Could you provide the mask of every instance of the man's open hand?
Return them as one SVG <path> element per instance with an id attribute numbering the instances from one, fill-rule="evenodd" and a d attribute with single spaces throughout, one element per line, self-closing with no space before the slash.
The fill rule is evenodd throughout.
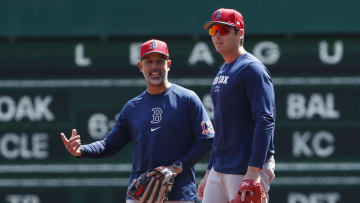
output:
<path id="1" fill-rule="evenodd" d="M 80 135 L 77 135 L 77 133 L 76 129 L 73 129 L 72 131 L 72 135 L 70 139 L 68 140 L 65 135 L 64 133 L 60 133 L 60 135 L 62 139 L 65 146 L 66 150 L 74 156 L 81 156 L 81 153 L 80 148 L 81 144 Z"/>

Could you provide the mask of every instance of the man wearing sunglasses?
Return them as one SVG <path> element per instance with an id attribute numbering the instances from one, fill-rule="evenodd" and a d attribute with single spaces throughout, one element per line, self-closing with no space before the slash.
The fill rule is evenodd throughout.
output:
<path id="1" fill-rule="evenodd" d="M 221 66 L 213 82 L 211 89 L 211 95 L 214 106 L 214 123 L 216 132 L 207 172 L 198 187 L 198 197 L 202 199 L 202 203 L 237 202 L 249 202 L 256 195 L 261 202 L 268 202 L 268 192 L 274 177 L 275 162 L 274 157 L 275 150 L 273 141 L 275 124 L 275 101 L 274 90 L 270 74 L 265 66 L 254 56 L 246 51 L 243 46 L 244 42 L 244 21 L 242 15 L 234 9 L 222 9 L 215 10 L 210 21 L 203 26 L 208 31 L 217 52 L 222 55 L 225 62 Z M 260 193 L 250 188 L 254 185 L 259 188 Z"/>
<path id="2" fill-rule="evenodd" d="M 81 145 L 80 137 L 74 128 L 71 137 L 68 141 L 64 133 L 60 134 L 67 151 L 76 157 L 97 158 L 112 156 L 123 148 L 128 142 L 133 142 L 133 165 L 129 182 L 131 183 L 146 171 L 162 166 L 166 167 L 161 170 L 172 171 L 176 176 L 167 203 L 193 203 L 197 202 L 194 164 L 200 160 L 203 155 L 210 151 L 214 133 L 212 125 L 208 115 L 198 96 L 192 91 L 168 82 L 168 74 L 171 64 L 167 44 L 163 41 L 152 39 L 142 44 L 140 51 L 140 60 L 138 64 L 139 71 L 143 74 L 146 82 L 146 90 L 126 103 L 122 109 L 114 127 L 104 139 L 85 145 Z M 126 203 L 144 203 L 143 198 L 148 203 L 154 203 L 156 198 L 160 199 L 164 196 L 152 196 L 156 194 L 138 189 L 139 193 L 143 194 L 141 201 L 133 200 L 127 197 Z M 162 203 L 156 199 L 156 203 Z"/>

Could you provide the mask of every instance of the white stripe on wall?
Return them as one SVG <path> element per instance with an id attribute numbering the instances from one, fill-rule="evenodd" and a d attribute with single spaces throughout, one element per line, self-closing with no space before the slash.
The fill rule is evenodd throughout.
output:
<path id="1" fill-rule="evenodd" d="M 327 176 L 329 177 L 277 177 L 272 184 L 272 185 L 281 186 L 299 186 L 303 185 L 318 186 L 326 186 L 351 185 L 360 185 L 360 177 L 355 176 L 353 177 L 346 177 L 340 176 L 342 177 Z"/>
<path id="2" fill-rule="evenodd" d="M 132 164 L 128 163 L 122 164 L 0 164 L 0 174 L 3 173 L 11 174 L 15 173 L 91 173 L 96 172 L 100 173 L 121 172 L 130 172 L 132 168 Z M 335 163 L 276 163 L 276 171 L 282 172 L 301 171 L 333 171 L 360 171 L 360 163 L 334 162 Z M 195 171 L 205 171 L 207 168 L 207 164 L 195 164 Z"/>
<path id="3" fill-rule="evenodd" d="M 75 79 L 69 80 L 56 79 L 52 80 L 0 80 L 0 88 L 59 88 L 82 87 L 145 87 L 145 83 L 144 79 Z M 273 80 L 274 85 L 279 86 L 295 86 L 300 85 L 304 86 L 321 85 L 360 85 L 360 77 L 274 77 Z M 191 86 L 209 86 L 213 83 L 213 78 L 204 78 L 200 79 L 190 78 L 180 78 L 178 79 L 170 79 L 170 81 L 180 85 Z"/>
<path id="4" fill-rule="evenodd" d="M 75 187 L 79 186 L 92 187 L 107 187 L 112 186 L 116 187 L 121 186 L 128 186 L 129 178 L 69 178 L 37 179 L 33 178 L 25 179 L 19 179 L 0 179 L 0 187 Z"/>
<path id="5" fill-rule="evenodd" d="M 9 188 L 14 187 L 18 188 L 19 187 L 80 187 L 127 187 L 129 182 L 128 178 L 45 178 L 41 179 L 37 178 L 20 178 L 18 179 L 0 179 L 0 188 L 5 187 Z M 277 177 L 272 184 L 272 186 L 343 186 L 360 185 L 360 177 L 334 177 L 331 176 L 327 177 Z M 199 183 L 200 179 L 199 177 L 196 181 Z"/>

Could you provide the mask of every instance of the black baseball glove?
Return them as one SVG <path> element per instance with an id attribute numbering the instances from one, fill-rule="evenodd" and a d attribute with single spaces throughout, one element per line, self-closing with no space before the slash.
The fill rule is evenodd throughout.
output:
<path id="1" fill-rule="evenodd" d="M 167 200 L 168 200 L 168 196 L 172 188 L 174 182 L 174 178 L 176 173 L 172 171 L 168 168 L 164 166 L 161 166 L 141 174 L 138 178 L 133 180 L 132 184 L 128 187 L 127 195 L 133 199 L 141 202 L 139 203 L 162 203 Z M 155 171 L 155 175 L 148 177 L 148 174 L 154 174 Z"/>

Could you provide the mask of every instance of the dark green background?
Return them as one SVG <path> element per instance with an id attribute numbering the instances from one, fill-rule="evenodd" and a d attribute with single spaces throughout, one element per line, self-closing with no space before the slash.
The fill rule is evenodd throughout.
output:
<path id="1" fill-rule="evenodd" d="M 290 203 L 291 195 L 300 193 L 305 202 L 315 201 L 314 198 L 324 198 L 325 194 L 337 195 L 342 199 L 337 202 L 352 202 L 352 195 L 360 190 L 358 158 L 359 154 L 359 122 L 360 109 L 359 102 L 360 80 L 358 67 L 360 55 L 358 48 L 360 42 L 356 36 L 295 36 L 291 37 L 277 36 L 247 36 L 246 41 L 246 49 L 251 52 L 261 42 L 270 41 L 278 45 L 281 55 L 277 63 L 267 65 L 273 77 L 276 96 L 277 116 L 275 137 L 276 159 L 279 168 L 270 192 L 271 202 Z M 23 135 L 30 140 L 35 132 L 46 133 L 48 137 L 48 149 L 49 157 L 45 159 L 28 159 L 19 157 L 12 160 L 7 159 L 0 153 L 0 166 L 24 164 L 64 164 L 68 165 L 87 164 L 130 164 L 132 147 L 131 143 L 114 157 L 101 160 L 75 159 L 66 152 L 59 136 L 60 131 L 70 135 L 71 129 L 76 128 L 82 137 L 84 145 L 101 138 L 92 138 L 88 128 L 90 118 L 95 114 L 101 114 L 107 118 L 106 130 L 110 129 L 111 123 L 126 101 L 144 91 L 145 87 L 142 74 L 129 61 L 130 54 L 129 47 L 131 43 L 145 41 L 147 37 L 128 39 L 116 38 L 107 40 L 91 39 L 60 39 L 0 41 L 0 97 L 9 96 L 18 105 L 20 99 L 28 95 L 33 101 L 35 96 L 44 97 L 49 96 L 53 99 L 48 108 L 56 116 L 54 121 L 43 120 L 31 122 L 27 118 L 17 121 L 0 122 L 0 141 L 8 133 Z M 58 172 L 4 172 L 0 171 L 0 202 L 9 202 L 8 197 L 39 198 L 41 202 L 64 203 L 81 202 L 94 203 L 105 202 L 109 203 L 124 202 L 124 198 L 129 171 L 115 172 L 82 172 L 78 173 Z M 173 62 L 169 80 L 193 90 L 199 95 L 210 114 L 212 105 L 207 102 L 211 84 L 222 59 L 214 50 L 208 37 L 194 39 L 187 37 L 172 38 L 164 37 L 169 45 L 170 55 Z M 334 109 L 340 113 L 339 119 L 325 119 L 316 114 L 313 118 L 291 119 L 287 116 L 288 98 L 289 94 L 301 94 L 306 100 L 305 105 L 308 109 L 310 96 L 318 93 L 325 102 L 327 94 L 332 94 L 334 98 Z M 295 132 L 309 132 L 312 137 L 305 144 L 314 152 L 312 144 L 315 134 L 322 131 L 329 132 L 334 139 L 335 152 L 326 157 L 300 155 L 296 158 L 293 153 Z M 62 180 L 75 179 L 80 182 L 89 178 L 112 179 L 120 178 L 122 183 L 115 186 L 40 186 L 36 187 L 22 186 L 1 186 L 8 181 L 19 181 L 33 179 L 42 181 L 54 179 Z M 341 41 L 343 46 L 343 55 L 339 63 L 332 65 L 323 63 L 319 57 L 319 43 L 324 41 L 329 44 L 329 55 L 333 54 L 335 41 Z M 207 44 L 215 61 L 212 66 L 202 62 L 193 65 L 188 64 L 188 60 L 194 46 L 200 42 Z M 315 164 L 340 163 L 349 163 L 355 165 L 355 169 L 348 169 L 340 166 L 340 170 L 329 171 L 322 168 L 315 170 L 295 170 L 282 168 L 283 164 L 299 164 L 297 163 Z M 76 66 L 74 50 L 77 43 L 83 43 L 86 57 L 90 57 L 93 65 L 86 67 Z M 196 176 L 200 179 L 205 171 L 199 169 Z M 326 147 L 330 144 L 323 140 L 319 146 Z M 7 147 L 11 150 L 17 149 L 11 142 Z M 208 159 L 207 155 L 201 162 L 205 166 Z M 7 107 L 3 104 L 1 111 L 6 113 Z M 26 147 L 31 149 L 32 145 L 27 143 Z M 331 186 L 327 181 L 333 181 Z M 268 54 L 265 49 L 264 55 Z"/>
<path id="2" fill-rule="evenodd" d="M 116 115 L 127 101 L 145 89 L 141 73 L 130 62 L 130 44 L 143 42 L 155 37 L 168 42 L 172 66 L 170 75 L 171 80 L 195 91 L 211 114 L 211 106 L 208 95 L 213 78 L 223 60 L 213 48 L 210 38 L 202 27 L 210 18 L 213 11 L 220 7 L 235 8 L 243 13 L 245 21 L 245 49 L 253 53 L 256 46 L 264 42 L 272 42 L 278 46 L 280 53 L 279 61 L 266 65 L 273 76 L 276 94 L 277 116 L 275 138 L 277 167 L 275 180 L 270 189 L 270 202 L 283 203 L 327 203 L 325 196 L 338 196 L 336 203 L 357 202 L 357 195 L 360 191 L 360 174 L 359 153 L 360 77 L 359 66 L 360 62 L 359 39 L 360 29 L 358 9 L 360 3 L 354 0 L 343 2 L 333 0 L 323 1 L 267 1 L 263 0 L 243 1 L 234 0 L 214 1 L 118 1 L 114 0 L 94 1 L 75 1 L 16 0 L 0 2 L 0 98 L 8 95 L 17 106 L 20 99 L 26 96 L 33 104 L 36 96 L 43 98 L 50 95 L 53 100 L 48 108 L 56 116 L 54 121 L 41 120 L 32 122 L 26 118 L 20 120 L 0 121 L 0 202 L 9 203 L 120 203 L 124 201 L 129 169 L 118 172 L 18 172 L 14 165 L 23 165 L 20 169 L 28 169 L 37 164 L 77 166 L 83 164 L 131 164 L 132 144 L 127 145 L 121 152 L 110 158 L 100 160 L 76 159 L 66 152 L 59 136 L 60 131 L 70 135 L 71 129 L 77 128 L 85 144 L 96 140 L 89 131 L 89 119 L 96 113 L 108 119 L 104 129 L 109 130 Z M 303 95 L 306 100 L 305 106 L 309 106 L 309 98 L 316 93 L 324 99 L 328 93 L 334 95 L 334 109 L 340 113 L 339 119 L 325 119 L 317 115 L 309 119 L 291 119 L 287 116 L 288 96 L 295 93 Z M 31 150 L 33 146 L 30 142 L 36 133 L 46 133 L 49 156 L 45 159 L 31 159 L 18 157 L 11 160 L 4 157 L 5 150 L 17 150 L 13 142 L 5 146 L 4 137 L 9 133 L 17 135 L 26 150 Z M 334 140 L 335 151 L 327 157 L 320 157 L 315 154 L 295 157 L 293 150 L 298 143 L 293 143 L 295 132 L 309 133 L 311 137 L 305 143 L 314 152 L 313 142 L 317 133 L 322 131 L 330 133 Z M 41 184 L 37 187 L 23 186 L 5 186 L 20 181 L 36 180 L 40 181 L 76 179 L 75 185 L 90 178 L 97 178 L 109 181 L 120 178 L 117 186 L 103 186 L 95 184 L 91 186 L 47 186 Z M 197 43 L 206 43 L 215 62 L 211 65 L 201 62 L 191 65 L 188 61 L 193 48 Z M 321 42 L 327 42 L 329 57 L 335 53 L 335 43 L 340 42 L 343 56 L 337 64 L 327 64 L 320 60 L 319 51 Z M 92 65 L 80 68 L 75 62 L 75 47 L 78 43 L 84 45 L 84 57 L 91 58 Z M 290 202 L 292 195 L 298 195 L 303 201 Z M 309 167 L 314 164 L 321 168 L 297 168 L 303 164 Z M 201 166 L 206 166 L 208 155 L 201 160 Z M 205 171 L 197 170 L 197 178 L 201 178 Z M 319 146 L 326 147 L 330 145 L 323 139 Z M 266 48 L 262 54 L 267 56 L 272 53 Z M 8 110 L 6 106 L 1 105 L 1 113 Z M 330 170 L 326 168 L 327 164 L 336 164 Z M 20 199 L 10 202 L 10 197 Z M 9 165 L 9 170 L 2 170 Z"/>
<path id="3" fill-rule="evenodd" d="M 358 33 L 360 29 L 358 22 L 359 16 L 357 9 L 360 3 L 354 0 L 349 0 L 343 3 L 335 0 L 303 1 L 294 0 L 282 1 L 271 1 L 259 0 L 249 1 L 227 0 L 220 1 L 210 0 L 191 1 L 187 0 L 181 1 L 167 1 L 163 0 L 157 1 L 119 1 L 115 0 L 93 1 L 80 0 L 76 1 L 65 0 L 61 1 L 29 0 L 3 1 L 0 8 L 0 37 L 40 37 L 109 36 L 132 36 L 165 35 L 178 36 L 189 35 L 193 36 L 204 35 L 203 25 L 217 8 L 235 8 L 244 14 L 246 31 L 250 34 L 291 34 Z"/>
<path id="4" fill-rule="evenodd" d="M 142 38 L 127 39 L 119 38 L 108 40 L 91 39 L 45 40 L 34 40 L 0 41 L 0 78 L 59 78 L 80 77 L 84 78 L 115 77 L 139 77 L 139 72 L 136 65 L 130 64 L 130 45 L 137 43 L 141 43 L 149 39 L 142 36 Z M 263 43 L 271 43 L 276 45 L 280 55 L 276 63 L 266 65 L 273 76 L 283 75 L 292 76 L 308 76 L 312 75 L 323 76 L 359 74 L 360 54 L 360 39 L 355 36 L 296 36 L 292 37 L 276 36 L 267 36 L 259 37 L 250 35 L 245 38 L 246 50 L 254 54 L 254 49 Z M 204 37 L 197 39 L 186 37 L 173 38 L 164 37 L 169 46 L 170 57 L 172 61 L 171 77 L 213 77 L 223 60 L 213 47 L 210 37 Z M 188 62 L 194 48 L 201 43 L 205 44 L 215 62 L 210 65 L 201 60 L 193 65 Z M 320 58 L 320 46 L 322 42 L 328 45 L 327 53 L 330 57 L 337 53 L 335 43 L 341 43 L 341 60 L 335 64 L 324 63 Z M 84 67 L 78 66 L 75 62 L 75 48 L 78 44 L 82 44 L 84 49 L 84 57 L 91 59 L 91 65 Z M 267 48 L 260 53 L 265 56 L 271 55 L 271 51 Z"/>
<path id="5" fill-rule="evenodd" d="M 335 87 L 331 85 L 284 85 L 276 83 L 283 77 L 274 77 L 277 110 L 278 114 L 275 142 L 277 150 L 276 160 L 278 164 L 287 163 L 326 163 L 337 162 L 356 163 L 359 155 L 358 146 L 359 142 L 358 138 L 359 128 L 357 122 L 359 118 L 359 104 L 358 99 L 359 85 L 339 85 Z M 8 160 L 0 156 L 1 164 L 76 164 L 131 163 L 131 155 L 132 145 L 130 144 L 114 157 L 99 160 L 79 159 L 74 158 L 66 152 L 59 136 L 60 131 L 69 135 L 72 128 L 76 128 L 81 135 L 83 143 L 88 143 L 96 140 L 89 135 L 88 126 L 89 118 L 96 113 L 100 113 L 112 120 L 128 99 L 134 97 L 146 88 L 140 85 L 118 86 L 108 87 L 41 87 L 1 88 L 1 95 L 7 95 L 18 101 L 21 95 L 27 95 L 33 98 L 36 95 L 44 96 L 49 94 L 54 98 L 48 109 L 56 115 L 56 119 L 51 122 L 44 121 L 36 122 L 31 122 L 25 119 L 19 122 L 13 121 L 1 124 L 0 136 L 10 132 L 17 134 L 26 133 L 30 138 L 33 132 L 46 132 L 49 136 L 49 158 L 42 160 L 28 160 L 20 158 L 13 160 Z M 333 186 L 326 186 L 314 179 L 314 183 L 302 185 L 295 181 L 284 185 L 281 178 L 306 178 L 337 177 L 337 182 L 341 181 L 341 177 L 349 178 L 358 176 L 360 171 L 303 171 L 279 170 L 276 174 L 278 179 L 274 183 L 270 192 L 272 202 L 287 202 L 291 193 L 300 193 L 309 198 L 314 193 L 336 193 L 341 196 L 341 202 L 348 202 L 352 200 L 350 194 L 359 190 L 360 184 L 356 183 L 349 185 L 344 183 Z M 3 202 L 9 194 L 35 195 L 40 198 L 42 202 L 86 202 L 90 203 L 107 202 L 123 202 L 126 186 L 108 186 L 56 187 L 1 187 L 0 198 Z M 335 96 L 335 109 L 341 113 L 340 120 L 328 120 L 315 117 L 311 119 L 289 120 L 286 114 L 287 108 L 287 96 L 291 93 L 302 93 L 307 99 L 315 92 L 324 95 L 331 93 Z M 293 142 L 291 137 L 296 130 L 302 132 L 309 131 L 313 134 L 324 130 L 330 132 L 335 138 L 334 146 L 336 150 L 330 157 L 322 158 L 317 156 L 309 157 L 304 156 L 296 157 L 292 155 Z M 78 179 L 89 178 L 122 178 L 126 181 L 129 174 L 128 170 L 120 173 L 109 172 L 77 173 L 43 173 L 39 172 L 29 173 L 0 173 L 0 179 L 47 179 L 58 178 L 63 179 L 74 178 Z M 177 83 L 194 90 L 208 107 L 204 99 L 209 92 L 209 85 L 196 85 L 196 79 L 190 83 L 173 80 Z M 202 177 L 204 171 L 200 170 L 197 174 L 198 178 Z M 207 156 L 201 162 L 206 165 Z M 135 78 L 141 82 L 141 77 Z M 211 77 L 207 79 L 211 84 Z M 354 95 L 350 100 L 349 95 Z M 308 142 L 309 147 L 312 143 Z"/>

